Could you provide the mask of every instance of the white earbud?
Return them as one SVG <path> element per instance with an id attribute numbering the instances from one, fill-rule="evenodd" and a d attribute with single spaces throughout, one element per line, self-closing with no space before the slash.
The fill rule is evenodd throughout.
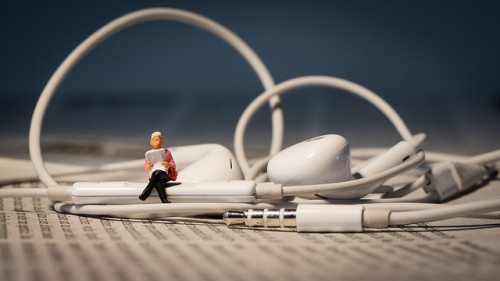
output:
<path id="1" fill-rule="evenodd" d="M 180 170 L 177 181 L 182 182 L 224 181 L 229 180 L 240 180 L 244 179 L 243 175 L 239 166 L 233 155 L 228 149 L 221 145 L 217 144 L 204 144 L 200 145 L 193 145 L 189 146 L 173 147 L 169 149 L 176 163 L 177 169 Z"/>
<path id="2" fill-rule="evenodd" d="M 327 183 L 347 181 L 352 179 L 350 165 L 350 153 L 349 146 L 345 138 L 339 135 L 330 134 L 310 139 L 292 146 L 282 151 L 273 157 L 269 162 L 267 168 L 268 175 L 272 182 L 287 186 L 300 185 L 307 185 Z"/>
<path id="3" fill-rule="evenodd" d="M 370 184 L 361 184 L 348 189 L 335 189 L 313 192 L 314 188 L 312 185 L 329 184 L 345 182 L 353 180 L 350 164 L 350 152 L 348 143 L 342 136 L 331 134 L 313 138 L 292 146 L 275 155 L 269 162 L 267 169 L 268 177 L 275 183 L 287 186 L 304 186 L 311 185 L 311 194 L 302 196 L 308 197 L 312 195 L 335 199 L 353 199 L 360 198 L 371 192 L 385 181 L 374 181 Z M 422 145 L 425 139 L 424 133 L 415 136 L 409 141 L 401 141 L 385 152 L 369 160 L 355 174 L 353 178 L 357 179 L 371 176 L 375 176 L 401 164 L 411 158 Z"/>

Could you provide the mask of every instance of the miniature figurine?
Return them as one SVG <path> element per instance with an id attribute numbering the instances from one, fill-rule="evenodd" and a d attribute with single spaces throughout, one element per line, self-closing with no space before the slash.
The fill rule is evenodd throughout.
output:
<path id="1" fill-rule="evenodd" d="M 176 166 L 173 158 L 169 150 L 163 148 L 163 137 L 161 132 L 154 132 L 151 136 L 150 143 L 153 149 L 150 150 L 145 153 L 145 169 L 149 174 L 150 181 L 139 197 L 140 200 L 146 200 L 149 196 L 153 188 L 156 188 L 162 203 L 170 203 L 167 198 L 166 191 L 167 185 L 165 184 L 171 180 L 176 180 L 177 176 Z"/>

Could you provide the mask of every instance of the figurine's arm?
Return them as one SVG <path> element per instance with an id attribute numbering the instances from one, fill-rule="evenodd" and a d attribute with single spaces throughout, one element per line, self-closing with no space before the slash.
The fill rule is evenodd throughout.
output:
<path id="1" fill-rule="evenodd" d="M 176 169 L 176 165 L 172 156 L 169 150 L 166 150 L 166 157 L 164 162 L 167 162 L 164 164 L 168 164 L 169 165 L 164 165 L 168 170 L 168 175 L 170 178 L 170 179 L 175 181 L 177 178 L 178 173 L 177 173 Z"/>
<path id="2" fill-rule="evenodd" d="M 144 169 L 147 171 L 145 172 L 149 172 L 153 167 L 153 163 L 149 163 L 148 164 L 147 159 L 145 159 Z"/>
<path id="3" fill-rule="evenodd" d="M 162 165 L 166 168 L 168 169 L 171 168 L 174 170 L 176 170 L 176 165 L 172 156 L 169 150 L 167 150 L 165 151 L 166 155 L 165 159 L 166 160 L 162 161 Z"/>

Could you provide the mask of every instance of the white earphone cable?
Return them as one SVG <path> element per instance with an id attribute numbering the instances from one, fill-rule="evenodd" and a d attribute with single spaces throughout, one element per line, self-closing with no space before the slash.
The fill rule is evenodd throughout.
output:
<path id="1" fill-rule="evenodd" d="M 169 8 L 151 8 L 130 13 L 116 19 L 102 27 L 86 39 L 76 48 L 71 53 L 58 68 L 52 76 L 43 90 L 37 103 L 33 114 L 30 128 L 29 141 L 29 146 L 30 154 L 35 170 L 43 184 L 47 186 L 52 185 L 57 185 L 56 181 L 50 176 L 44 165 L 41 153 L 40 144 L 41 129 L 44 115 L 47 107 L 54 93 L 67 75 L 80 60 L 95 47 L 107 38 L 120 31 L 128 27 L 139 23 L 156 20 L 169 20 L 178 21 L 198 27 L 214 34 L 227 42 L 241 54 L 252 67 L 257 74 L 266 90 L 274 86 L 274 82 L 269 72 L 263 63 L 247 44 L 229 30 L 221 25 L 203 16 L 182 10 Z M 276 97 L 269 102 L 272 109 L 272 141 L 270 153 L 272 155 L 280 151 L 283 143 L 283 119 L 281 107 L 277 106 L 280 98 Z"/>
<path id="2" fill-rule="evenodd" d="M 418 166 L 422 163 L 425 157 L 423 152 L 420 151 L 413 157 L 397 166 L 379 173 L 375 175 L 355 180 L 335 183 L 295 186 L 283 186 L 283 196 L 295 196 L 315 194 L 318 193 L 335 191 L 345 193 L 343 194 L 339 194 L 338 198 L 342 198 L 342 196 L 346 196 L 345 198 L 353 199 L 351 193 L 355 193 L 359 195 L 357 198 L 361 198 L 374 190 L 379 185 L 391 178 L 395 176 Z"/>
<path id="3" fill-rule="evenodd" d="M 250 169 L 246 155 L 244 151 L 244 137 L 246 128 L 252 117 L 263 104 L 267 102 L 270 98 L 283 94 L 288 91 L 299 88 L 310 86 L 322 86 L 336 88 L 343 90 L 361 97 L 371 103 L 381 111 L 390 121 L 399 133 L 403 139 L 408 141 L 412 139 L 412 135 L 404 122 L 394 109 L 385 101 L 373 92 L 355 83 L 339 78 L 324 76 L 304 76 L 285 81 L 266 91 L 252 101 L 247 107 L 240 118 L 235 131 L 234 142 L 235 155 L 241 167 L 246 179 L 252 179 L 248 177 Z"/>
<path id="4" fill-rule="evenodd" d="M 473 215 L 492 212 L 500 210 L 500 199 L 495 199 L 493 200 L 486 200 L 463 203 L 455 205 L 446 205 L 442 208 L 435 208 L 424 210 L 401 212 L 394 212 L 390 214 L 389 221 L 389 225 L 400 225 L 424 222 L 435 221 L 456 217 Z"/>
<path id="5" fill-rule="evenodd" d="M 160 20 L 173 20 L 199 27 L 219 37 L 228 43 L 244 57 L 257 74 L 266 90 L 251 102 L 240 117 L 234 136 L 234 147 L 237 160 L 246 178 L 253 179 L 257 177 L 270 158 L 281 150 L 283 139 L 283 114 L 278 104 L 280 95 L 294 89 L 311 86 L 320 86 L 336 88 L 356 95 L 368 101 L 380 110 L 389 120 L 404 140 L 410 142 L 420 138 L 413 136 L 401 118 L 391 106 L 375 93 L 355 83 L 335 77 L 319 76 L 306 76 L 287 80 L 275 86 L 270 73 L 256 54 L 237 36 L 221 25 L 205 17 L 186 11 L 168 8 L 154 8 L 136 11 L 118 18 L 99 29 L 74 49 L 53 74 L 42 92 L 34 111 L 30 127 L 29 144 L 30 154 L 35 170 L 43 184 L 47 186 L 56 186 L 57 182 L 50 176 L 44 165 L 40 148 L 40 137 L 43 118 L 48 105 L 54 93 L 73 67 L 91 50 L 110 36 L 130 26 L 147 21 Z M 111 205 L 80 205 L 61 203 L 56 203 L 54 207 L 57 211 L 81 215 L 142 216 L 146 217 L 185 216 L 215 213 L 222 213 L 230 209 L 296 207 L 298 203 L 288 202 L 250 204 L 242 203 L 185 203 L 163 204 Z M 312 195 L 323 192 L 338 192 L 340 197 L 351 198 L 352 194 L 361 197 L 373 191 L 376 187 L 394 176 L 419 166 L 425 159 L 423 151 L 418 151 L 413 157 L 394 167 L 374 175 L 355 180 L 336 183 L 294 186 L 284 186 L 282 190 L 283 196 Z M 499 199 L 451 206 L 406 212 L 395 211 L 399 205 L 394 205 L 390 217 L 389 225 L 396 225 L 449 218 L 464 215 L 490 212 L 499 210 Z M 248 162 L 244 149 L 244 139 L 246 128 L 252 117 L 264 103 L 269 103 L 272 109 L 272 140 L 269 156 L 257 162 L 252 166 Z M 461 162 L 483 165 L 500 160 L 500 150 L 468 158 L 453 155 L 435 154 L 434 159 L 453 159 Z M 22 189 L 5 189 L 0 191 L 0 197 L 47 197 L 47 189 Z M 410 192 L 424 184 L 420 179 L 398 191 L 402 193 Z M 361 158 L 374 153 L 374 149 L 358 153 Z M 132 161 L 124 166 L 138 166 L 138 161 Z M 397 202 L 399 199 L 386 199 L 382 202 Z M 102 166 L 107 169 L 124 165 L 119 165 Z M 428 194 L 426 198 L 430 198 L 436 194 Z M 385 203 L 389 206 L 396 203 Z"/>
<path id="6" fill-rule="evenodd" d="M 81 205 L 62 203 L 56 203 L 54 207 L 56 211 L 61 212 L 82 215 L 98 215 L 124 217 L 162 217 L 185 216 L 191 216 L 209 214 L 221 214 L 231 209 L 264 208 L 277 208 L 288 207 L 292 208 L 297 206 L 297 204 L 286 202 L 278 202 L 276 203 L 258 203 L 254 204 L 240 203 L 199 203 L 151 204 L 112 205 Z"/>

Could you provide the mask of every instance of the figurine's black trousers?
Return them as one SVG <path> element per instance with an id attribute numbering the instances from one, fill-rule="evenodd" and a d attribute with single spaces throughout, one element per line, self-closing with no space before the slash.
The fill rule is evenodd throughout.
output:
<path id="1" fill-rule="evenodd" d="M 145 188 L 142 193 L 139 197 L 140 200 L 144 200 L 148 198 L 150 195 L 153 188 L 157 188 L 156 189 L 162 202 L 163 203 L 170 203 L 167 199 L 166 190 L 166 183 L 171 180 L 167 173 L 165 171 L 159 170 L 155 170 L 152 174 L 150 180 L 148 184 Z"/>

